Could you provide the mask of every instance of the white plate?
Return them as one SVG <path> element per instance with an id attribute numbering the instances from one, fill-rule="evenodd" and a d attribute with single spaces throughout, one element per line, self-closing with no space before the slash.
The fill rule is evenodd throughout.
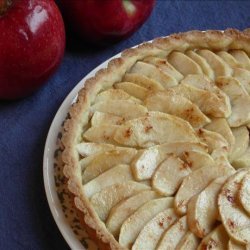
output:
<path id="1" fill-rule="evenodd" d="M 115 56 L 109 59 L 100 65 L 92 71 L 78 83 L 75 87 L 69 94 L 64 101 L 57 112 L 51 125 L 47 138 L 45 146 L 43 162 L 43 171 L 44 183 L 46 194 L 50 209 L 57 225 L 64 238 L 72 250 L 73 249 L 85 249 L 76 236 L 67 221 L 64 215 L 61 204 L 58 197 L 56 190 L 54 175 L 54 153 L 57 148 L 56 142 L 58 134 L 61 128 L 61 124 L 62 124 L 65 118 L 72 103 L 76 100 L 78 91 L 83 87 L 86 80 L 87 79 L 95 75 L 96 72 L 102 68 L 105 68 L 110 60 L 114 58 L 119 57 L 121 55 L 120 53 Z"/>

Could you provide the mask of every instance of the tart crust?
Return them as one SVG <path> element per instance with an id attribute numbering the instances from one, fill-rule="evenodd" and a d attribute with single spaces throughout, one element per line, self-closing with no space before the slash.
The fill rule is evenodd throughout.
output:
<path id="1" fill-rule="evenodd" d="M 84 194 L 82 190 L 81 175 L 78 165 L 79 156 L 74 146 L 78 143 L 82 133 L 88 122 L 88 109 L 99 91 L 112 87 L 114 83 L 120 81 L 125 73 L 133 66 L 135 62 L 149 56 L 166 56 L 173 51 L 184 51 L 188 49 L 205 49 L 218 50 L 241 49 L 250 54 L 250 34 L 249 29 L 242 32 L 234 29 L 228 29 L 224 31 L 207 30 L 209 31 L 193 31 L 175 34 L 165 37 L 156 39 L 151 42 L 144 43 L 135 48 L 128 49 L 121 53 L 121 57 L 111 60 L 108 64 L 107 68 L 99 70 L 94 77 L 87 80 L 83 89 L 79 92 L 77 100 L 70 109 L 69 114 L 64 124 L 64 131 L 62 141 L 65 148 L 63 152 L 64 173 L 68 180 L 68 188 L 75 196 L 74 200 L 76 207 L 80 210 L 84 217 L 84 222 L 94 234 L 92 234 L 97 241 L 104 242 L 103 249 L 123 249 L 112 235 L 106 228 L 104 223 L 100 221 L 93 209 L 88 199 Z"/>

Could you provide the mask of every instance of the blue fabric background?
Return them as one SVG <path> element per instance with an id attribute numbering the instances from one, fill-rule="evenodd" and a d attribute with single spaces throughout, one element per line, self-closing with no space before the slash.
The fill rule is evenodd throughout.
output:
<path id="1" fill-rule="evenodd" d="M 147 40 L 177 32 L 198 29 L 202 30 L 211 29 L 224 29 L 228 27 L 243 29 L 250 27 L 250 1 L 172 1 L 158 0 L 154 10 L 151 16 L 141 29 L 128 39 L 102 50 L 91 49 L 85 45 L 79 46 L 68 44 L 64 59 L 59 69 L 49 81 L 33 95 L 22 100 L 10 102 L 0 102 L 0 231 L 0 249 L 69 249 L 61 235 L 52 217 L 47 204 L 43 183 L 42 168 L 43 151 L 46 138 L 52 120 L 61 103 L 73 87 L 90 71 L 102 62 L 124 49 L 130 47 Z"/>

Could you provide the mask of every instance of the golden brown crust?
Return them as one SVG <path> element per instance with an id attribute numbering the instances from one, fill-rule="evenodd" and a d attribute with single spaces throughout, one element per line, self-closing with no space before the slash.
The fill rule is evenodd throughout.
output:
<path id="1" fill-rule="evenodd" d="M 83 89 L 79 92 L 77 102 L 73 104 L 69 112 L 69 118 L 65 121 L 64 132 L 62 140 L 65 148 L 63 154 L 63 160 L 65 164 L 64 172 L 68 179 L 68 188 L 75 196 L 75 204 L 78 209 L 83 212 L 86 225 L 96 232 L 96 238 L 104 243 L 106 248 L 107 244 L 112 249 L 125 249 L 120 246 L 111 233 L 108 232 L 104 224 L 100 222 L 98 216 L 90 205 L 81 188 L 81 177 L 80 168 L 78 168 L 78 153 L 74 147 L 81 137 L 84 127 L 88 122 L 88 109 L 99 91 L 110 87 L 115 83 L 122 80 L 124 73 L 132 67 L 135 62 L 149 56 L 154 56 L 164 57 L 174 50 L 180 51 L 184 51 L 188 49 L 201 48 L 208 48 L 214 50 L 219 50 L 242 49 L 250 55 L 250 34 L 249 29 L 242 32 L 233 29 L 229 29 L 224 31 L 190 31 L 190 32 L 174 34 L 170 36 L 156 39 L 151 42 L 142 44 L 135 48 L 129 49 L 122 52 L 121 57 L 110 61 L 106 69 L 99 70 L 94 77 L 87 80 Z"/>

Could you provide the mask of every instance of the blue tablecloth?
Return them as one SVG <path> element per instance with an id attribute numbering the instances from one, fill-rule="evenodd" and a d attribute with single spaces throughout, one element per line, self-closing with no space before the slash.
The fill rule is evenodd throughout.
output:
<path id="1" fill-rule="evenodd" d="M 0 102 L 0 231 L 0 249 L 69 249 L 60 233 L 52 217 L 47 203 L 43 184 L 42 165 L 44 145 L 51 122 L 58 108 L 71 89 L 90 71 L 102 62 L 124 49 L 130 47 L 147 40 L 177 32 L 195 29 L 203 30 L 210 29 L 224 29 L 229 27 L 244 29 L 250 26 L 250 1 L 172 1 L 158 0 L 155 8 L 151 16 L 141 29 L 136 32 L 133 36 L 115 45 L 99 50 L 85 46 L 73 46 L 68 44 L 63 62 L 53 77 L 33 95 L 22 100 L 9 102 Z"/>

